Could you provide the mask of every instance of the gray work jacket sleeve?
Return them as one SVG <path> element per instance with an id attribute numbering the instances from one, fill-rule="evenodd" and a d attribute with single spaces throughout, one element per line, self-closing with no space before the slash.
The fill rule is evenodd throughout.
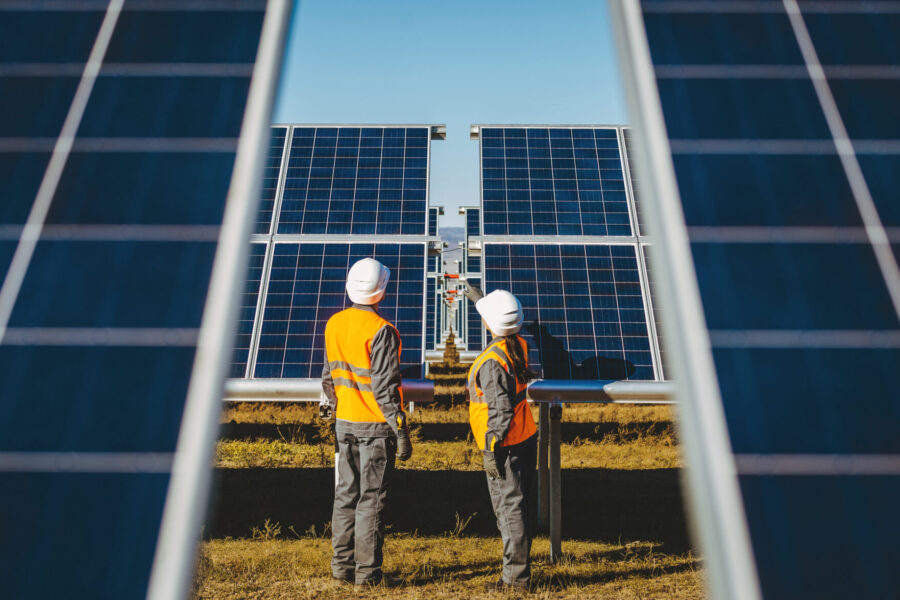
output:
<path id="1" fill-rule="evenodd" d="M 496 438 L 497 445 L 505 438 L 514 417 L 515 377 L 509 373 L 495 360 L 487 360 L 482 364 L 476 376 L 479 387 L 483 391 L 485 400 L 488 406 L 488 425 L 485 442 L 485 450 L 491 450 L 492 438 Z"/>
<path id="2" fill-rule="evenodd" d="M 336 407 L 337 399 L 328 360 L 326 356 L 323 367 L 322 374 L 322 388 L 328 402 L 332 407 Z"/>
<path id="3" fill-rule="evenodd" d="M 397 435 L 401 426 L 398 422 L 398 417 L 405 425 L 406 417 L 403 409 L 400 389 L 402 381 L 398 352 L 400 345 L 399 336 L 395 328 L 387 325 L 377 332 L 372 341 L 370 355 L 371 365 L 370 370 L 372 390 L 376 401 L 392 431 Z"/>

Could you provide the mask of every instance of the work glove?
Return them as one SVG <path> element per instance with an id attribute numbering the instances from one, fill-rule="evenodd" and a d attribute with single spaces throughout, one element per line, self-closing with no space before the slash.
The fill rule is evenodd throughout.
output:
<path id="1" fill-rule="evenodd" d="M 494 452 L 484 451 L 483 454 L 483 463 L 484 469 L 489 478 L 494 480 L 503 478 L 499 470 L 496 460 Z"/>
<path id="2" fill-rule="evenodd" d="M 404 461 L 408 460 L 411 456 L 413 451 L 412 444 L 410 439 L 408 427 L 404 426 L 398 430 L 397 443 L 399 460 Z"/>
<path id="3" fill-rule="evenodd" d="M 330 401 L 326 400 L 322 400 L 319 404 L 318 410 L 319 418 L 328 421 L 332 420 L 334 413 L 334 408 Z"/>
<path id="4" fill-rule="evenodd" d="M 464 293 L 466 297 L 474 303 L 484 297 L 484 295 L 481 289 L 477 287 L 472 286 L 467 282 L 465 282 L 465 288 Z"/>

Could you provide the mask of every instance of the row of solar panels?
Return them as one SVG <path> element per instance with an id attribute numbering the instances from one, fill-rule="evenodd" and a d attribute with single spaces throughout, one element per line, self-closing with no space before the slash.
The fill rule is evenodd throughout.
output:
<path id="1" fill-rule="evenodd" d="M 637 234 L 637 217 L 628 174 L 626 130 L 616 127 L 481 127 L 483 207 L 467 209 L 462 269 L 473 285 L 510 289 L 522 301 L 529 327 L 526 335 L 532 347 L 531 364 L 546 377 L 564 379 L 659 379 L 663 377 L 645 263 L 646 245 Z M 480 349 L 487 341 L 476 311 L 464 304 L 448 312 L 439 255 L 428 256 L 425 244 L 411 234 L 383 244 L 376 233 L 365 243 L 347 244 L 343 230 L 319 229 L 319 243 L 298 242 L 295 230 L 282 228 L 291 176 L 298 176 L 293 147 L 300 145 L 305 166 L 310 164 L 308 149 L 327 139 L 327 156 L 312 159 L 312 168 L 322 168 L 320 189 L 338 190 L 336 181 L 347 176 L 332 164 L 343 159 L 339 168 L 359 173 L 366 149 L 384 152 L 390 139 L 397 149 L 415 133 L 427 145 L 428 127 L 412 128 L 274 126 L 260 221 L 269 237 L 255 237 L 231 376 L 258 378 L 316 378 L 324 358 L 322 334 L 328 317 L 347 305 L 342 282 L 348 266 L 363 256 L 375 256 L 395 272 L 381 309 L 398 327 L 405 342 L 401 360 L 406 376 L 420 377 L 425 350 L 437 347 L 452 327 L 462 345 L 468 350 Z M 515 244 L 530 237 L 536 230 L 509 235 L 513 222 L 527 215 L 530 223 L 552 224 L 557 234 L 572 214 L 582 224 L 588 214 L 621 215 L 619 229 L 598 231 L 582 226 L 572 233 L 597 242 L 585 247 L 557 243 Z M 357 194 L 365 189 L 358 178 L 341 185 L 348 201 L 328 200 L 319 223 L 353 223 L 360 215 Z M 438 207 L 426 209 L 428 223 L 416 216 L 422 234 L 437 235 Z M 544 179 L 563 199 L 541 199 L 537 190 Z M 517 202 L 515 189 L 535 189 L 530 200 Z M 308 208 L 295 208 L 293 215 L 306 223 Z M 490 189 L 494 179 L 508 187 L 502 194 Z M 501 196 L 503 212 L 489 211 Z M 490 235 L 504 219 L 503 235 Z M 498 160 L 503 162 L 503 179 L 496 176 Z M 503 153 L 493 157 L 489 151 L 499 146 Z M 289 148 L 290 159 L 284 159 L 282 148 Z M 537 159 L 542 147 L 548 158 Z M 518 151 L 533 153 L 520 159 Z M 377 218 L 363 215 L 370 224 Z"/>

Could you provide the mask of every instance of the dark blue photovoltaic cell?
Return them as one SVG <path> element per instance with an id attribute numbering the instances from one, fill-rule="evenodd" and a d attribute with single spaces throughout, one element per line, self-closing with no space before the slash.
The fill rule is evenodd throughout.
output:
<path id="1" fill-rule="evenodd" d="M 547 379 L 616 379 L 649 380 L 655 379 L 635 250 L 634 246 L 497 244 L 485 244 L 485 294 L 497 289 L 507 289 L 519 298 L 525 313 L 525 324 L 521 333 L 529 343 L 529 363 Z"/>
<path id="2" fill-rule="evenodd" d="M 705 13 L 663 14 L 646 13 L 644 19 L 648 39 L 655 66 L 668 65 L 760 65 L 790 65 L 803 64 L 802 55 L 794 38 L 789 20 L 785 14 L 769 13 L 742 14 L 725 12 L 718 13 L 712 12 Z"/>
<path id="3" fill-rule="evenodd" d="M 427 127 L 404 128 L 394 127 L 295 127 L 293 131 L 278 228 L 280 234 L 426 234 L 429 132 Z"/>
<path id="4" fill-rule="evenodd" d="M 46 220 L 52 224 L 164 224 L 215 225 L 221 223 L 224 208 L 222 200 L 227 193 L 234 160 L 234 153 L 112 152 L 74 152 L 70 156 Z M 109 202 L 97 202 L 98 197 L 109 197 Z"/>
<path id="5" fill-rule="evenodd" d="M 272 127 L 266 162 L 264 167 L 262 188 L 255 233 L 260 234 L 270 233 L 272 226 L 272 221 L 281 169 L 284 147 L 288 129 L 284 127 Z"/>
<path id="6" fill-rule="evenodd" d="M 42 153 L 0 153 L 0 205 L 0 224 L 24 224 L 27 218 L 44 174 L 50 155 Z"/>
<path id="7" fill-rule="evenodd" d="M 900 586 L 900 547 L 896 542 L 900 533 L 900 519 L 894 518 L 900 493 L 900 477 L 858 475 L 841 477 L 805 476 L 744 476 L 740 478 L 759 575 L 765 598 L 813 598 L 825 600 L 841 600 L 849 598 L 894 598 Z"/>
<path id="8" fill-rule="evenodd" d="M 439 216 L 437 208 L 429 208 L 429 212 L 428 233 L 429 236 L 434 236 L 438 235 L 438 218 Z"/>
<path id="9" fill-rule="evenodd" d="M 151 347 L 11 346 L 0 346 L 0 394 L 4 398 L 29 398 L 29 402 L 0 402 L 0 451 L 113 452 L 174 452 L 188 383 L 195 355 L 193 347 Z M 54 404 L 51 399 L 69 399 Z"/>
<path id="10" fill-rule="evenodd" d="M 680 183 L 685 220 L 688 226 L 861 226 L 861 218 L 838 155 L 718 155 L 682 154 L 673 157 L 677 177 Z M 722 202 L 718 191 L 728 189 L 728 202 Z"/>
<path id="11" fill-rule="evenodd" d="M 16 242 L 9 240 L 0 240 L 0 280 L 4 279 L 16 247 Z"/>
<path id="12" fill-rule="evenodd" d="M 481 228 L 480 209 L 472 208 L 468 208 L 466 211 L 466 237 L 475 237 L 480 235 Z"/>
<path id="13" fill-rule="evenodd" d="M 830 134 L 811 81 L 799 79 L 750 79 L 728 80 L 698 79 L 659 79 L 658 85 L 669 137 L 676 139 L 830 139 Z"/>
<path id="14" fill-rule="evenodd" d="M 895 13 L 871 11 L 872 12 L 846 12 L 837 17 L 833 14 L 808 12 L 804 13 L 804 20 L 813 42 L 820 62 L 824 65 L 895 65 L 900 63 L 900 40 L 896 34 L 900 29 L 900 14 Z"/>
<path id="15" fill-rule="evenodd" d="M 631 235 L 623 171 L 616 130 L 607 128 L 485 128 L 481 129 L 481 159 L 483 230 L 485 235 Z"/>
<path id="16" fill-rule="evenodd" d="M 0 63 L 84 63 L 89 55 L 107 7 L 98 4 L 98 11 L 78 10 L 69 12 L 63 11 L 4 11 L 0 20 L 0 39 L 4 40 L 0 48 Z"/>
<path id="17" fill-rule="evenodd" d="M 699 3 L 695 14 L 681 2 L 681 15 L 666 12 L 677 4 L 643 2 L 650 48 L 657 72 L 666 129 L 671 139 L 699 140 L 697 145 L 674 142 L 674 166 L 692 248 L 731 445 L 741 464 L 772 465 L 773 474 L 792 464 L 802 472 L 806 454 L 835 470 L 811 467 L 807 475 L 757 475 L 747 466 L 739 481 L 764 598 L 890 598 L 900 590 L 897 505 L 900 494 L 900 478 L 847 473 L 844 455 L 900 455 L 900 409 L 894 384 L 900 351 L 880 335 L 900 332 L 900 323 L 870 243 L 847 234 L 860 231 L 862 221 L 842 166 L 832 147 L 819 100 L 803 68 L 777 77 L 772 65 L 804 65 L 792 27 L 777 2 L 762 11 L 750 10 L 754 3 Z M 896 11 L 879 14 L 880 3 L 798 3 L 843 122 L 858 151 L 860 165 L 882 222 L 890 228 L 899 224 L 897 155 L 887 153 L 900 136 L 895 104 L 900 90 L 894 72 L 900 62 Z M 671 67 L 678 64 L 754 65 L 770 79 L 722 71 L 713 78 L 677 79 L 688 71 Z M 749 141 L 766 139 L 793 140 L 791 149 L 747 143 L 748 155 L 715 150 L 719 140 Z M 798 235 L 799 230 L 826 235 L 832 227 L 834 242 L 812 242 Z M 727 227 L 744 227 L 754 239 L 729 241 Z M 715 6 L 731 8 L 719 15 L 703 10 Z M 888 144 L 859 143 L 855 140 L 888 140 Z"/>
<path id="18" fill-rule="evenodd" d="M 79 77 L 28 77 L 8 76 L 0 78 L 0 105 L 3 109 L 0 113 L 0 137 L 28 137 L 55 138 L 60 132 L 79 81 Z M 46 149 L 52 150 L 52 145 Z"/>
<path id="19" fill-rule="evenodd" d="M 144 598 L 148 581 L 169 478 L 168 474 L 62 474 L 2 473 L 0 477 L 0 486 L 4 492 L 0 523 L 6 540 L 19 541 L 14 553 L 4 554 L 4 596 L 10 598 Z M 54 564 L 52 577 L 47 575 L 47 564 Z M 39 539 L 42 543 L 21 543 Z"/>
<path id="20" fill-rule="evenodd" d="M 267 245 L 255 243 L 251 244 L 247 276 L 240 311 L 235 344 L 235 349 L 231 365 L 230 377 L 235 378 L 244 377 L 247 365 L 257 310 L 260 284 L 262 279 Z"/>
<path id="21" fill-rule="evenodd" d="M 101 75 L 96 82 L 79 129 L 79 137 L 179 137 L 194 138 L 238 136 L 244 113 L 244 103 L 235 100 L 246 98 L 250 77 L 134 77 Z M 116 115 L 115 120 L 108 117 L 112 114 Z"/>
<path id="22" fill-rule="evenodd" d="M 897 200 L 897 175 L 900 171 L 900 154 L 893 154 L 871 155 L 859 154 L 858 159 L 869 189 L 883 224 L 887 227 L 900 227 L 900 204 Z"/>
<path id="23" fill-rule="evenodd" d="M 736 453 L 823 453 L 900 454 L 900 437 L 894 427 L 874 427 L 873 423 L 900 423 L 900 409 L 893 383 L 900 360 L 900 350 L 804 348 L 782 349 L 719 348 L 714 353 L 721 390 L 728 402 L 725 406 L 732 446 Z"/>
<path id="24" fill-rule="evenodd" d="M 255 60 L 263 14 L 263 10 L 186 12 L 182 11 L 131 11 L 126 3 L 107 51 L 105 63 L 226 63 L 252 65 Z M 168 43 L 158 43 L 162 39 Z"/>
<path id="25" fill-rule="evenodd" d="M 46 241 L 38 244 L 9 322 L 10 327 L 132 327 L 199 328 L 216 245 L 212 243 L 192 242 L 82 242 Z"/>
<path id="26" fill-rule="evenodd" d="M 794 330 L 823 329 L 835 330 L 870 329 L 897 329 L 898 320 L 871 247 L 865 244 L 700 244 L 694 243 L 692 247 L 699 286 L 704 302 L 707 325 L 711 330 L 769 330 L 773 329 Z"/>
<path id="27" fill-rule="evenodd" d="M 354 243 L 277 243 L 275 248 L 264 313 L 254 376 L 262 378 L 282 377 L 316 378 L 320 376 L 324 359 L 324 328 L 330 316 L 351 305 L 345 291 L 346 274 L 352 264 L 365 257 L 375 258 L 391 270 L 391 277 L 384 297 L 379 306 L 379 313 L 396 327 L 400 334 L 402 345 L 401 368 L 405 377 L 420 378 L 422 370 L 425 294 L 425 244 Z"/>
<path id="28" fill-rule="evenodd" d="M 483 349 L 484 345 L 483 340 L 484 332 L 481 317 L 475 308 L 473 303 L 463 300 L 467 304 L 466 308 L 467 312 L 467 332 L 466 347 L 468 351 L 479 351 Z M 481 287 L 481 278 L 469 278 L 468 281 L 474 287 Z"/>
<path id="29" fill-rule="evenodd" d="M 440 272 L 441 255 L 428 255 L 428 270 L 431 272 Z"/>

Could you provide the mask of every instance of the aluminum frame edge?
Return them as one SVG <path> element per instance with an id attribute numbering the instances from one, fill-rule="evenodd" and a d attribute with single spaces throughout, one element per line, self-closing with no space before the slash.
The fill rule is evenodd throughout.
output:
<path id="1" fill-rule="evenodd" d="M 644 177 L 644 214 L 656 247 L 660 249 L 655 272 L 659 297 L 668 299 L 659 303 L 663 316 L 662 328 L 668 346 L 684 454 L 687 466 L 685 476 L 691 525 L 707 566 L 707 579 L 712 599 L 760 600 L 761 592 L 721 398 L 680 199 L 639 0 L 610 0 L 609 6 L 636 146 L 635 158 Z"/>

